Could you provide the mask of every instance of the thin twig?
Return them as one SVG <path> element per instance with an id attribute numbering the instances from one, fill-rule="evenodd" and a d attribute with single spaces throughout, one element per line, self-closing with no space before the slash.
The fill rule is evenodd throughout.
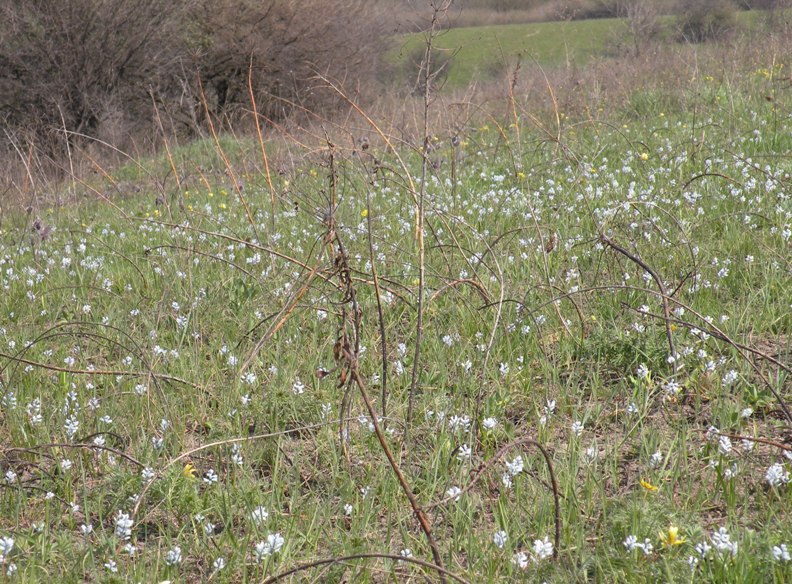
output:
<path id="1" fill-rule="evenodd" d="M 351 560 L 375 558 L 388 559 L 414 564 L 434 570 L 442 577 L 447 576 L 456 581 L 462 584 L 471 584 L 469 581 L 439 565 L 415 558 L 392 554 L 367 552 L 363 553 L 344 556 L 321 559 L 302 564 L 288 570 L 272 576 L 263 581 L 263 584 L 272 584 L 298 572 L 307 570 L 324 565 L 331 565 Z"/>

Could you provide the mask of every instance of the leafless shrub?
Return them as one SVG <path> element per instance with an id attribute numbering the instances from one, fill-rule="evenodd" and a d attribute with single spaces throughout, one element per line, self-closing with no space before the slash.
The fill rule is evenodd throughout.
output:
<path id="1" fill-rule="evenodd" d="M 618 15 L 626 19 L 628 29 L 633 45 L 633 49 L 636 56 L 640 54 L 648 44 L 658 35 L 660 28 L 659 22 L 660 10 L 658 3 L 652 0 L 622 0 L 618 7 Z"/>
<path id="2" fill-rule="evenodd" d="M 689 42 L 698 43 L 722 38 L 736 27 L 737 23 L 736 17 L 737 9 L 732 0 L 700 0 L 696 2 L 689 2 L 682 0 L 678 23 L 682 39 Z"/>
<path id="3" fill-rule="evenodd" d="M 385 19 L 376 17 L 378 3 L 355 0 L 194 0 L 173 3 L 168 0 L 32 0 L 28 2 L 0 0 L 0 119 L 15 139 L 33 143 L 51 158 L 62 158 L 69 145 L 65 139 L 78 143 L 81 135 L 102 139 L 124 150 L 134 144 L 157 142 L 160 129 L 156 114 L 160 113 L 168 132 L 194 132 L 203 122 L 207 113 L 218 120 L 238 121 L 249 105 L 248 79 L 250 75 L 263 116 L 280 118 L 297 107 L 322 108 L 328 106 L 328 94 L 316 90 L 315 73 L 352 83 L 371 76 L 377 66 Z M 1 137 L 0 144 L 10 148 L 6 135 Z"/>

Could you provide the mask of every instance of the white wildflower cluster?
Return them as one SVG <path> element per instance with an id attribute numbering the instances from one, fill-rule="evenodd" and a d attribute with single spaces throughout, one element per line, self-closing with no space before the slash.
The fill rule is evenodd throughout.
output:
<path id="1" fill-rule="evenodd" d="M 643 542 L 639 542 L 637 537 L 634 535 L 628 535 L 622 543 L 626 550 L 626 551 L 630 552 L 639 548 L 646 555 L 650 555 L 654 549 L 651 539 L 645 538 Z"/>
<path id="2" fill-rule="evenodd" d="M 547 536 L 543 539 L 536 539 L 533 543 L 532 553 L 527 553 L 524 551 L 519 551 L 514 554 L 511 561 L 514 565 L 523 570 L 527 569 L 531 565 L 531 561 L 535 564 L 552 557 L 554 549 L 553 543 L 549 541 Z"/>
<path id="3" fill-rule="evenodd" d="M 268 534 L 265 540 L 260 542 L 255 545 L 255 553 L 256 561 L 260 562 L 265 558 L 279 552 L 285 543 L 284 539 L 279 532 L 273 534 Z"/>
<path id="4" fill-rule="evenodd" d="M 135 522 L 130 518 L 129 514 L 123 512 L 119 510 L 114 520 L 115 526 L 115 535 L 125 540 L 130 539 L 131 535 L 131 530 Z"/>
<path id="5" fill-rule="evenodd" d="M 553 414 L 555 410 L 556 404 L 556 400 L 547 400 L 546 404 L 543 408 L 543 413 L 540 417 L 539 421 L 541 426 L 545 426 L 550 418 Z"/>
<path id="6" fill-rule="evenodd" d="M 711 537 L 712 546 L 721 556 L 728 555 L 735 556 L 738 551 L 738 543 L 731 540 L 731 538 L 726 528 L 722 527 L 715 532 L 714 531 Z M 700 555 L 704 556 L 707 554 L 703 553 Z"/>
<path id="7" fill-rule="evenodd" d="M 766 470 L 765 477 L 766 482 L 772 487 L 780 487 L 789 483 L 790 481 L 790 473 L 781 463 L 775 463 Z"/>
<path id="8" fill-rule="evenodd" d="M 502 483 L 506 489 L 510 489 L 513 484 L 512 479 L 524 471 L 524 461 L 521 455 L 517 455 L 514 459 L 506 462 L 506 471 L 502 476 Z"/>

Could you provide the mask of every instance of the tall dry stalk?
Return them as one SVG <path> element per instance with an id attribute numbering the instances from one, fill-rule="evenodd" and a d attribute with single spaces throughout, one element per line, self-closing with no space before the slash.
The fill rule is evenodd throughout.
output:
<path id="1" fill-rule="evenodd" d="M 420 185 L 416 205 L 416 235 L 418 250 L 418 288 L 416 329 L 410 387 L 408 397 L 407 423 L 405 433 L 405 441 L 409 440 L 409 430 L 413 414 L 415 393 L 418 386 L 418 375 L 420 364 L 420 352 L 423 330 L 424 295 L 425 283 L 425 255 L 424 230 L 426 185 L 429 163 L 429 147 L 430 143 L 429 120 L 429 113 L 432 100 L 432 84 L 437 74 L 433 69 L 432 53 L 435 39 L 439 31 L 439 25 L 441 18 L 445 16 L 450 8 L 453 0 L 444 0 L 440 3 L 430 2 L 432 13 L 430 25 L 426 35 L 425 52 L 421 67 L 421 76 L 423 80 L 423 117 Z"/>

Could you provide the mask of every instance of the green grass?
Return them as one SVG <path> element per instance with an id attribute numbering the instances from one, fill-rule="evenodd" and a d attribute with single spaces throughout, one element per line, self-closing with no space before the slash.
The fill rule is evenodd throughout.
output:
<path id="1" fill-rule="evenodd" d="M 465 87 L 472 82 L 490 80 L 498 77 L 519 59 L 526 63 L 535 62 L 544 67 L 556 67 L 568 65 L 583 65 L 591 58 L 604 53 L 613 34 L 624 25 L 619 19 L 601 19 L 601 20 L 489 26 L 453 29 L 440 34 L 435 41 L 441 61 L 450 56 L 452 60 L 445 82 L 448 89 Z M 423 53 L 424 39 L 422 35 L 411 35 L 404 40 L 392 54 L 394 60 L 404 63 L 410 63 Z"/>
<path id="2" fill-rule="evenodd" d="M 374 433 L 358 388 L 348 386 L 333 351 L 341 331 L 360 342 L 357 365 L 378 412 L 382 387 L 380 331 L 387 337 L 387 442 L 430 523 L 446 568 L 471 582 L 784 582 L 792 579 L 792 563 L 774 558 L 773 546 L 792 545 L 792 484 L 769 485 L 765 474 L 775 464 L 788 474 L 791 464 L 776 444 L 722 440 L 707 429 L 780 443 L 790 428 L 772 391 L 790 401 L 789 373 L 760 358 L 757 370 L 715 330 L 784 364 L 790 361 L 792 277 L 792 167 L 785 139 L 792 127 L 782 94 L 773 105 L 762 98 L 775 84 L 764 69 L 726 87 L 711 79 L 695 80 L 696 110 L 647 91 L 602 125 L 565 119 L 560 128 L 563 150 L 523 118 L 500 136 L 488 121 L 460 135 L 438 128 L 427 184 L 424 328 L 412 421 L 406 418 L 416 335 L 419 266 L 412 197 L 405 186 L 421 174 L 415 150 L 388 151 L 373 143 L 367 153 L 338 154 L 334 175 L 326 157 L 307 156 L 292 175 L 272 174 L 279 201 L 273 217 L 266 180 L 253 171 L 255 146 L 223 140 L 245 185 L 245 210 L 210 143 L 195 143 L 176 150 L 183 188 L 159 190 L 164 158 L 139 161 L 157 180 L 128 166 L 118 180 L 138 182 L 140 195 L 112 202 L 90 201 L 4 217 L 0 239 L 2 327 L 0 331 L 0 538 L 4 539 L 3 574 L 15 565 L 14 581 L 193 582 L 254 582 L 312 560 L 362 553 L 411 554 L 431 562 L 430 549 Z M 422 567 L 370 557 L 300 572 L 292 581 L 422 582 Z M 673 293 L 671 332 L 679 370 L 674 374 L 657 285 L 635 261 L 603 244 L 602 233 L 650 266 Z M 561 530 L 557 560 L 541 555 L 535 542 L 554 541 L 554 518 L 550 476 L 538 449 L 514 444 L 526 435 L 548 449 L 559 489 Z M 335 186 L 337 196 L 333 231 L 321 220 Z M 382 288 L 383 323 L 379 324 L 372 261 Z M 684 540 L 664 547 L 661 536 L 673 525 Z M 55 231 L 43 239 L 33 223 L 37 216 Z M 284 538 L 282 548 L 267 556 L 266 539 Z M 356 328 L 349 286 L 353 286 L 361 320 Z M 722 526 L 737 545 L 735 554 L 717 532 Z M 113 192 L 113 185 L 93 177 L 99 192 Z M 127 539 L 122 518 L 136 509 Z M 467 489 L 457 501 L 447 500 L 453 487 Z M 695 545 L 722 546 L 702 555 Z"/>
<path id="3" fill-rule="evenodd" d="M 438 50 L 435 58 L 441 62 L 448 61 L 447 70 L 442 77 L 444 88 L 450 90 L 464 88 L 474 83 L 500 79 L 504 73 L 513 69 L 517 63 L 537 64 L 546 69 L 574 66 L 581 67 L 592 59 L 613 56 L 619 44 L 630 46 L 626 19 L 602 19 L 458 28 L 444 31 L 433 41 Z M 389 54 L 389 61 L 406 71 L 397 77 L 399 82 L 410 79 L 425 51 L 425 37 L 422 33 L 402 36 Z M 737 17 L 740 27 L 745 30 L 758 29 L 763 23 L 764 11 L 747 11 L 738 13 Z M 663 34 L 671 43 L 677 27 L 673 17 L 660 17 Z"/>

